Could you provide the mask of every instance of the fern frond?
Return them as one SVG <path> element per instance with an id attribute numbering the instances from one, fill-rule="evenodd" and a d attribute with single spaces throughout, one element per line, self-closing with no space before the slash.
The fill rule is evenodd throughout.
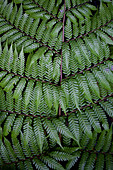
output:
<path id="1" fill-rule="evenodd" d="M 33 160 L 33 164 L 35 165 L 36 169 L 42 169 L 49 170 L 49 169 L 44 163 L 39 160 L 35 158 Z"/>
<path id="2" fill-rule="evenodd" d="M 11 128 L 13 125 L 14 120 L 16 115 L 14 114 L 8 116 L 6 121 L 5 122 L 4 126 L 3 131 L 4 136 L 6 136 L 10 133 L 8 132 L 11 132 Z"/>
<path id="3" fill-rule="evenodd" d="M 41 160 L 43 160 L 43 162 L 47 164 L 49 168 L 55 169 L 59 169 L 64 170 L 64 169 L 61 164 L 60 164 L 55 160 L 47 156 L 43 156 L 45 157 L 41 157 Z"/>
<path id="4" fill-rule="evenodd" d="M 34 120 L 34 130 L 37 142 L 38 146 L 39 144 L 40 151 L 42 154 L 42 148 L 44 144 L 44 131 L 40 121 L 42 121 L 40 119 L 36 118 Z"/>
<path id="5" fill-rule="evenodd" d="M 68 119 L 69 123 L 69 128 L 72 133 L 75 137 L 76 140 L 79 146 L 80 131 L 79 133 L 80 130 L 79 129 L 78 123 L 79 123 L 77 118 L 73 117 L 75 116 L 70 115 Z"/>
<path id="6" fill-rule="evenodd" d="M 56 130 L 52 123 L 48 120 L 45 119 L 43 122 L 43 125 L 47 132 L 50 137 L 50 139 L 51 137 L 53 141 L 54 139 L 62 148 L 60 141 L 60 139 L 59 138 Z"/>
<path id="7" fill-rule="evenodd" d="M 10 1 L 4 0 L 0 0 L 0 91 L 0 163 L 1 169 L 32 169 L 73 169 L 112 169 L 113 165 L 112 121 L 113 117 L 113 26 L 113 6 L 111 0 L 102 0 L 97 2 L 85 0 L 67 0 L 63 1 L 59 0 L 14 0 Z"/>
<path id="8" fill-rule="evenodd" d="M 52 121 L 55 125 L 55 126 L 60 133 L 65 135 L 66 136 L 75 140 L 74 136 L 72 134 L 69 130 L 65 125 L 62 121 L 61 123 L 61 120 L 55 119 Z"/>
<path id="9" fill-rule="evenodd" d="M 13 126 L 12 135 L 13 138 L 17 137 L 20 132 L 21 128 L 22 128 L 23 120 L 23 116 L 18 116 L 18 118 L 16 118 L 16 119 Z"/>
<path id="10" fill-rule="evenodd" d="M 25 159 L 25 157 L 21 146 L 18 139 L 16 138 L 12 138 L 13 147 L 16 154 L 17 158 L 21 159 Z"/>
<path id="11" fill-rule="evenodd" d="M 102 108 L 104 108 L 104 109 L 110 117 L 113 117 L 113 105 L 109 102 L 108 101 L 106 106 L 104 102 L 100 102 L 100 106 L 101 104 Z"/>
<path id="12" fill-rule="evenodd" d="M 4 142 L 8 152 L 10 156 L 11 161 L 16 161 L 17 160 L 16 155 L 11 145 L 11 144 L 7 138 L 4 138 Z"/>
<path id="13" fill-rule="evenodd" d="M 1 150 L 2 157 L 4 161 L 9 163 L 10 162 L 10 158 L 7 152 L 6 148 L 2 142 L 1 146 L 0 150 Z"/>
<path id="14" fill-rule="evenodd" d="M 79 112 L 78 119 L 80 123 L 80 125 L 83 131 L 87 134 L 89 138 L 93 138 L 92 137 L 91 127 L 87 119 L 86 115 L 85 115 L 81 112 L 80 114 Z"/>

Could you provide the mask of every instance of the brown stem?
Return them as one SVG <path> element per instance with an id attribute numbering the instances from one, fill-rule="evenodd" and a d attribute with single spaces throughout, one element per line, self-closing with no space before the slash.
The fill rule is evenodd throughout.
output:
<path id="1" fill-rule="evenodd" d="M 0 71 L 4 71 L 8 73 L 9 74 L 13 74 L 11 75 L 17 76 L 21 78 L 26 78 L 24 79 L 32 80 L 38 82 L 47 83 L 51 85 L 58 86 L 57 84 L 44 80 L 34 78 L 20 75 L 21 74 L 17 74 L 13 72 L 10 72 L 1 68 L 0 67 Z"/>
<path id="2" fill-rule="evenodd" d="M 65 0 L 64 1 L 64 11 L 63 22 L 63 26 L 62 30 L 63 28 L 62 37 L 62 42 L 66 41 L 64 39 L 64 31 L 65 19 L 65 15 L 66 7 Z M 62 62 L 63 58 L 62 49 L 61 52 L 61 59 L 60 72 L 60 85 L 61 87 L 62 77 Z M 59 106 L 59 116 L 61 116 L 61 106 Z"/>
<path id="3" fill-rule="evenodd" d="M 113 21 L 113 19 L 111 19 L 111 20 L 107 22 L 103 25 L 100 26 L 95 29 L 92 30 L 84 34 L 82 34 L 74 38 L 67 40 L 66 43 L 68 43 L 70 41 L 74 40 L 87 36 L 87 35 L 96 31 L 105 26 L 111 22 Z"/>
<path id="4" fill-rule="evenodd" d="M 81 110 L 82 110 L 95 104 L 97 104 L 102 101 L 104 101 L 108 98 L 113 96 L 113 92 L 112 94 L 106 96 L 101 99 L 100 99 L 96 101 L 92 104 L 93 103 L 90 103 L 87 105 L 82 106 L 80 109 Z M 70 112 L 67 112 L 66 115 L 68 115 L 77 111 L 78 109 L 75 109 Z"/>
<path id="5" fill-rule="evenodd" d="M 53 49 L 47 45 L 42 42 L 38 40 L 34 37 L 33 37 L 30 35 L 26 33 L 22 30 L 18 28 L 9 21 L 2 15 L 0 14 L 4 19 L 6 22 L 12 26 L 14 27 L 12 28 L 14 28 L 26 36 L 38 43 L 41 44 L 41 45 L 46 47 L 50 50 L 56 53 L 56 54 L 61 55 L 54 49 Z"/>
<path id="6" fill-rule="evenodd" d="M 38 5 L 40 4 L 34 1 L 36 0 L 33 0 L 34 3 L 47 13 L 60 22 L 61 22 L 61 20 L 51 13 L 44 8 L 40 5 Z"/>
<path id="7" fill-rule="evenodd" d="M 68 9 L 65 11 L 69 11 L 74 8 L 80 7 L 90 2 L 91 1 L 87 1 L 87 2 L 81 4 L 75 5 L 75 6 Z"/>
<path id="8" fill-rule="evenodd" d="M 66 41 L 64 39 L 64 30 L 65 24 L 64 26 L 65 22 L 65 11 L 66 9 L 65 0 L 64 1 L 64 10 L 63 23 L 63 27 L 62 38 L 62 42 Z M 61 61 L 60 74 L 61 75 L 60 78 L 60 84 L 61 86 L 62 78 L 62 58 L 63 60 L 62 49 L 61 52 Z"/>
<path id="9" fill-rule="evenodd" d="M 94 65 L 87 68 L 85 68 L 85 69 L 70 75 L 64 78 L 65 79 L 69 79 L 71 77 L 75 76 L 77 74 L 81 74 L 85 71 L 88 71 L 94 68 L 100 66 L 98 65 L 104 64 L 104 62 L 109 60 L 110 58 L 108 56 L 108 58 Z"/>
<path id="10" fill-rule="evenodd" d="M 34 155 L 31 157 L 27 157 L 24 159 L 18 159 L 15 161 L 10 162 L 6 163 L 4 160 L 4 163 L 8 165 L 12 164 L 16 163 L 14 164 L 21 162 L 22 161 L 23 162 L 29 160 L 29 159 L 32 160 L 36 157 L 40 160 L 40 156 L 42 156 L 42 154 L 38 154 L 40 155 Z M 45 155 L 44 153 L 43 155 Z"/>
<path id="11" fill-rule="evenodd" d="M 41 154 L 37 155 L 32 155 L 32 157 L 27 157 L 24 159 L 18 159 L 18 160 L 7 163 L 4 161 L 3 160 L 4 164 L 5 164 L 9 165 L 15 163 L 15 164 L 21 162 L 22 161 L 23 162 L 30 159 L 31 160 L 33 160 L 36 156 L 40 161 L 40 157 L 43 155 Z M 95 150 L 92 150 L 80 149 L 81 152 L 85 152 L 92 153 L 93 155 L 93 153 L 98 155 L 99 154 L 109 155 L 113 155 L 113 152 L 105 152 L 99 151 L 99 152 Z M 42 156 L 45 156 L 47 154 L 48 155 L 46 152 L 42 154 L 44 155 Z M 69 147 L 72 148 L 74 147 Z M 54 151 L 54 150 L 53 149 L 53 151 Z"/>
<path id="12" fill-rule="evenodd" d="M 22 115 L 23 116 L 36 118 L 37 117 L 49 119 L 53 119 L 53 117 L 42 116 L 40 115 L 27 114 L 20 112 L 22 113 L 20 113 L 13 111 L 4 110 L 0 110 L 0 112 L 8 112 L 9 114 L 13 114 Z M 113 93 L 111 94 L 106 96 L 101 99 L 100 99 L 96 101 L 92 104 L 93 103 L 89 103 L 88 105 L 81 106 L 80 110 L 82 110 L 95 104 L 97 104 L 102 101 L 105 101 L 105 103 L 107 99 L 111 97 L 113 97 Z M 60 115 L 59 116 L 65 117 L 71 114 L 72 113 L 76 112 L 77 111 L 79 110 L 77 109 L 75 109 L 71 111 L 66 113 L 66 115 L 61 115 L 60 111 L 59 113 Z M 56 117 L 58 116 L 53 116 Z M 59 108 L 60 110 L 60 107 Z"/>
<path id="13" fill-rule="evenodd" d="M 59 104 L 59 116 L 61 116 L 61 106 Z"/>
<path id="14" fill-rule="evenodd" d="M 62 49 L 61 51 L 61 59 L 60 72 L 60 85 L 61 87 L 62 77 L 62 60 L 63 58 L 62 53 Z"/>
<path id="15" fill-rule="evenodd" d="M 63 26 L 62 31 L 63 29 L 62 34 L 62 42 L 66 41 L 65 40 L 64 38 L 64 34 L 65 20 L 65 15 L 66 7 L 65 0 L 64 1 L 64 11 L 63 22 Z M 60 85 L 61 87 L 62 79 L 62 62 L 63 58 L 62 49 L 61 52 L 61 59 L 60 72 Z M 61 113 L 61 106 L 59 104 L 59 116 L 63 115 Z M 59 136 L 61 142 L 61 133 L 59 133 Z"/>

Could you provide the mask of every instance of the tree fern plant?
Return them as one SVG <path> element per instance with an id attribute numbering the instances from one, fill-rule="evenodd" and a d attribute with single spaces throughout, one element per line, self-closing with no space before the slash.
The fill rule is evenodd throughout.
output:
<path id="1" fill-rule="evenodd" d="M 37 0 L 16 0 L 12 1 L 4 0 L 0 0 L 0 125 L 0 151 L 1 155 L 0 160 L 1 169 L 29 169 L 39 169 L 43 170 L 50 169 L 64 169 L 69 170 L 73 168 L 81 169 L 96 169 L 100 170 L 102 169 L 113 170 L 113 142 L 112 138 L 113 134 L 112 130 L 113 112 L 113 21 L 113 8 L 111 0 L 102 0 L 96 5 L 90 0 Z"/>

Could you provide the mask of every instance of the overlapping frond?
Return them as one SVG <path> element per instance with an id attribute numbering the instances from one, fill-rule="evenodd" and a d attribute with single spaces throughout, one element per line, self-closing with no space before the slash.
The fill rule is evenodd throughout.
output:
<path id="1" fill-rule="evenodd" d="M 52 19 L 52 16 L 45 11 L 44 13 L 43 10 L 43 9 L 40 8 L 36 10 L 35 8 L 35 12 L 37 14 L 32 13 L 32 15 L 30 15 L 30 12 L 23 13 L 23 8 L 21 4 L 18 10 L 16 4 L 15 6 L 11 3 L 9 6 L 6 1 L 4 3 L 0 5 L 0 26 L 1 24 L 0 34 L 2 34 L 2 38 L 1 41 L 3 42 L 7 40 L 5 39 L 8 39 L 8 43 L 15 42 L 18 48 L 20 49 L 21 46 L 25 46 L 24 50 L 26 53 L 31 52 L 35 50 L 39 47 L 44 46 L 46 47 L 54 53 L 56 51 L 57 55 L 58 53 L 54 48 L 57 43 L 57 46 L 57 50 L 61 48 L 58 45 L 59 40 L 60 41 L 62 41 L 59 34 L 58 42 L 57 42 L 57 38 L 53 43 L 52 39 L 57 37 L 60 32 L 61 32 L 62 24 L 61 22 L 59 23 L 56 18 L 52 20 L 50 22 L 50 18 Z M 28 0 L 28 4 L 30 5 L 29 2 Z M 25 3 L 27 3 L 26 0 Z M 7 12 L 10 11 L 10 13 Z M 8 13 L 8 18 L 7 16 Z M 51 33 L 51 37 L 50 35 Z"/>
<path id="2" fill-rule="evenodd" d="M 74 105 L 73 109 L 77 107 L 78 111 L 83 104 L 83 101 L 85 105 L 87 100 L 88 103 L 93 103 L 92 98 L 95 102 L 99 97 L 101 99 L 102 97 L 107 96 L 108 92 L 112 94 L 113 75 L 112 70 L 110 67 L 110 62 L 108 61 L 106 62 L 106 66 L 102 64 L 103 65 L 98 65 L 98 69 L 95 67 L 90 68 L 90 72 L 87 71 L 87 69 L 82 72 L 82 74 L 79 74 L 70 78 L 70 76 L 62 82 L 62 83 L 61 87 L 53 82 L 49 82 L 49 80 L 53 80 L 52 79 L 54 72 L 49 71 L 49 70 L 52 64 L 52 60 L 49 68 L 49 61 L 47 59 L 47 66 L 45 65 L 44 64 L 45 69 L 43 69 L 43 73 L 42 74 L 46 72 L 46 67 L 48 66 L 48 71 L 47 73 L 50 78 L 43 80 L 39 76 L 35 77 L 33 73 L 30 73 L 31 67 L 32 66 L 29 66 L 30 55 L 27 60 L 25 64 L 25 57 L 23 51 L 23 47 L 19 55 L 17 52 L 16 47 L 14 51 L 12 50 L 12 46 L 8 49 L 7 43 L 4 48 L 1 52 L 1 56 L 2 60 L 0 62 L 1 70 L 2 68 L 0 75 L 1 79 L 0 86 L 5 89 L 3 90 L 7 92 L 14 90 L 13 98 L 17 101 L 22 94 L 23 103 L 25 108 L 29 105 L 31 107 L 30 103 L 35 100 L 34 104 L 32 103 L 37 110 L 38 113 L 38 108 L 40 108 L 41 103 L 41 99 L 43 99 L 46 106 L 50 110 L 54 110 L 58 111 L 58 107 L 60 103 L 64 103 L 61 106 L 64 111 L 68 111 L 69 106 L 71 102 L 69 104 L 69 98 L 72 102 L 72 106 Z M 37 61 L 34 61 L 32 65 L 33 66 L 38 67 Z M 106 90 L 106 94 L 101 92 L 101 86 L 102 86 L 102 88 Z M 58 95 L 61 90 L 61 94 L 62 98 L 58 99 Z M 80 100 L 80 97 L 82 97 L 82 100 Z M 68 55 L 67 52 L 65 56 Z M 31 64 L 33 60 L 31 59 Z M 60 70 L 60 66 L 59 64 L 59 68 Z M 97 84 L 98 81 L 98 86 Z"/>
<path id="3" fill-rule="evenodd" d="M 70 169 L 74 166 L 77 169 L 112 169 L 113 165 L 112 118 L 113 120 L 113 8 L 111 0 L 101 0 L 100 5 L 94 6 L 92 0 L 63 0 L 14 0 L 10 3 L 6 0 L 0 0 L 0 126 L 0 166 L 4 169 L 62 169 Z"/>
<path id="4" fill-rule="evenodd" d="M 91 139 L 90 139 L 86 136 L 82 134 L 84 138 L 84 140 L 83 141 L 81 137 L 80 143 L 81 147 L 78 147 L 74 146 L 61 148 L 57 147 L 53 148 L 48 154 L 47 149 L 41 156 L 37 150 L 37 154 L 33 154 L 33 152 L 30 144 L 25 144 L 22 136 L 21 139 L 21 144 L 15 137 L 12 142 L 12 146 L 9 140 L 5 137 L 4 138 L 4 143 L 1 144 L 1 156 L 4 160 L 1 163 L 2 167 L 4 168 L 3 162 L 5 162 L 7 163 L 7 167 L 6 165 L 5 168 L 9 167 L 14 169 L 18 169 L 21 167 L 27 169 L 27 165 L 29 169 L 33 169 L 35 164 L 36 169 L 40 168 L 49 169 L 49 168 L 56 169 L 61 168 L 59 169 L 64 169 L 64 167 L 58 162 L 56 161 L 64 162 L 62 161 L 67 161 L 65 169 L 70 169 L 76 164 L 77 160 L 79 164 L 78 167 L 80 169 L 88 168 L 89 169 L 94 169 L 94 167 L 97 169 L 104 169 L 104 164 L 107 170 L 107 168 L 108 168 L 112 169 L 113 161 L 113 155 L 112 150 L 113 152 L 112 135 L 112 125 L 107 133 L 106 133 L 105 129 L 99 136 L 94 130 L 93 134 L 93 138 Z M 21 151 L 23 147 L 25 148 L 26 146 L 27 150 L 25 153 Z M 26 155 L 26 152 L 30 153 L 28 154 L 30 155 Z M 18 166 L 15 165 L 18 164 Z"/>

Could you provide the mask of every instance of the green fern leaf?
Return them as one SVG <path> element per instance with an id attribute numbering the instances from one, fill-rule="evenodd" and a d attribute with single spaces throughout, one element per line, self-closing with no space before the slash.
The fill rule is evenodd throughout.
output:
<path id="1" fill-rule="evenodd" d="M 6 146 L 9 156 L 10 154 L 10 158 L 12 161 L 16 161 L 16 154 L 15 154 L 10 142 L 9 141 L 8 139 L 4 138 L 4 142 Z"/>
<path id="2" fill-rule="evenodd" d="M 0 166 L 1 170 L 10 169 L 26 169 L 30 170 L 37 169 L 65 169 L 69 170 L 74 169 L 109 169 L 111 170 L 113 166 L 112 120 L 113 116 L 113 40 L 113 6 L 111 0 L 102 0 L 97 2 L 84 0 L 67 0 L 63 1 L 59 0 L 14 0 L 10 1 L 4 0 L 0 0 L 0 91 Z"/>
<path id="3" fill-rule="evenodd" d="M 51 139 L 52 138 L 54 140 L 62 147 L 60 141 L 60 139 L 59 138 L 56 130 L 52 123 L 48 120 L 45 119 L 43 123 L 43 125 L 45 128 Z"/>
<path id="4" fill-rule="evenodd" d="M 23 152 L 22 148 L 17 138 L 12 138 L 12 141 L 14 149 L 15 152 L 17 157 L 20 159 L 24 159 L 25 158 Z"/>
<path id="5" fill-rule="evenodd" d="M 0 82 L 0 86 L 3 87 L 5 87 L 6 84 L 7 86 L 7 84 L 12 77 L 12 76 L 13 75 L 9 74 L 7 75 L 6 75 L 4 79 Z"/>
<path id="6" fill-rule="evenodd" d="M 66 136 L 75 140 L 74 136 L 72 134 L 69 130 L 62 121 L 61 123 L 61 120 L 55 119 L 54 119 L 53 122 L 55 125 L 58 131 L 65 135 Z"/>
<path id="7" fill-rule="evenodd" d="M 9 163 L 10 162 L 10 158 L 6 148 L 2 142 L 0 150 L 2 154 L 3 159 L 4 161 Z"/>
<path id="8" fill-rule="evenodd" d="M 21 116 L 17 116 L 19 117 L 15 120 L 12 132 L 12 136 L 14 136 L 14 138 L 18 136 L 22 127 L 23 121 L 23 116 L 19 115 Z"/>
<path id="9" fill-rule="evenodd" d="M 45 100 L 49 108 L 51 109 L 52 105 L 52 89 L 49 87 L 51 86 L 45 85 L 43 87 Z"/>
<path id="10" fill-rule="evenodd" d="M 71 96 L 71 99 L 72 101 L 79 110 L 79 91 L 77 82 L 73 79 L 70 79 L 69 84 Z"/>
<path id="11" fill-rule="evenodd" d="M 35 164 L 35 166 L 37 169 L 41 169 L 42 170 L 42 169 L 49 170 L 49 168 L 41 161 L 35 158 L 33 160 L 33 164 Z"/>
<path id="12" fill-rule="evenodd" d="M 72 133 L 74 136 L 76 140 L 78 145 L 80 145 L 79 142 L 80 135 L 78 123 L 78 119 L 73 116 L 69 116 L 69 120 L 68 118 L 69 124 L 69 128 Z"/>
<path id="13" fill-rule="evenodd" d="M 45 47 L 40 48 L 34 55 L 33 54 L 30 64 L 30 68 L 32 64 L 37 60 L 43 57 L 44 56 L 44 52 L 48 49 Z"/>
<path id="14" fill-rule="evenodd" d="M 10 80 L 8 84 L 6 85 L 4 89 L 6 92 L 11 91 L 14 87 L 14 83 L 16 85 L 19 80 L 19 78 L 18 77 L 14 77 L 14 78 Z"/>
<path id="15" fill-rule="evenodd" d="M 4 125 L 3 132 L 4 136 L 6 136 L 10 133 L 8 132 L 11 132 L 11 128 L 12 126 L 16 115 L 14 114 L 12 114 L 8 116 L 6 121 Z"/>
<path id="16" fill-rule="evenodd" d="M 25 108 L 26 108 L 30 101 L 31 94 L 33 89 L 34 82 L 31 80 L 30 82 L 29 80 L 27 87 L 26 86 L 25 97 Z"/>
<path id="17" fill-rule="evenodd" d="M 44 144 L 44 131 L 40 121 L 41 121 L 40 118 L 35 118 L 34 121 L 34 130 L 37 142 L 40 149 L 41 154 L 42 153 L 42 149 Z"/>
<path id="18" fill-rule="evenodd" d="M 59 169 L 64 170 L 64 169 L 61 164 L 60 164 L 55 160 L 47 156 L 45 156 L 41 158 L 44 162 L 45 163 L 51 168 L 54 169 Z"/>
<path id="19" fill-rule="evenodd" d="M 78 118 L 81 126 L 83 130 L 87 135 L 89 138 L 92 138 L 91 126 L 89 124 L 87 119 L 85 115 L 83 115 L 82 111 L 80 114 L 79 112 Z"/>
<path id="20" fill-rule="evenodd" d="M 112 125 L 108 132 L 106 136 L 106 138 L 103 148 L 103 152 L 107 152 L 108 151 L 112 141 Z"/>
<path id="21" fill-rule="evenodd" d="M 17 13 L 15 20 L 15 26 L 18 27 L 20 19 L 21 19 L 23 12 L 23 10 L 22 5 L 21 5 Z"/>
<path id="22" fill-rule="evenodd" d="M 96 168 L 95 166 L 96 170 L 97 170 L 101 168 L 103 169 L 104 167 L 104 155 L 100 154 L 99 153 L 97 157 Z"/>
<path id="23" fill-rule="evenodd" d="M 95 149 L 98 151 L 100 151 L 103 147 L 105 141 L 105 137 L 106 131 L 102 131 L 102 132 L 96 145 Z"/>
<path id="24" fill-rule="evenodd" d="M 13 98 L 18 99 L 18 98 L 22 92 L 22 91 L 25 86 L 26 81 L 23 77 L 23 79 L 21 79 L 17 86 L 17 87 L 14 93 Z"/>

